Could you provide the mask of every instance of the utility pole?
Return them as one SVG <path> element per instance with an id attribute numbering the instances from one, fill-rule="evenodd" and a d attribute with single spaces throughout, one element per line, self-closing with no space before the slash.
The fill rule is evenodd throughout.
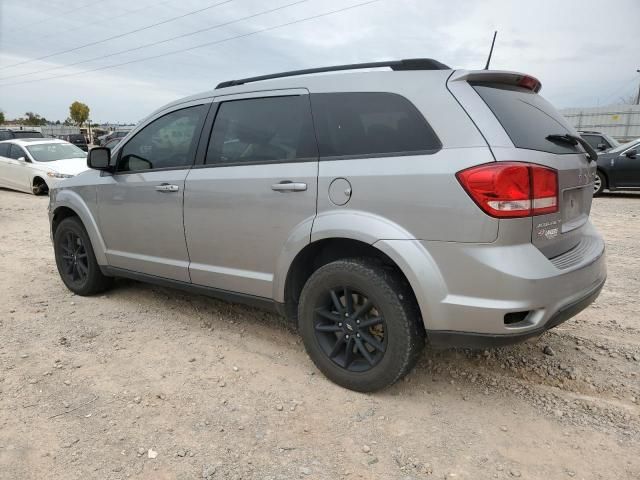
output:
<path id="1" fill-rule="evenodd" d="M 638 92 L 636 98 L 635 104 L 638 105 L 640 105 L 640 85 L 639 83 Z M 637 73 L 640 73 L 640 69 L 637 69 Z"/>

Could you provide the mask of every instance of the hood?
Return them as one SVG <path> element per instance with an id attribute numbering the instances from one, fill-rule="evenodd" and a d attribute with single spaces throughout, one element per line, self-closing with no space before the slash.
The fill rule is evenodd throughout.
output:
<path id="1" fill-rule="evenodd" d="M 49 162 L 43 162 L 39 164 L 43 167 L 47 167 L 59 173 L 70 175 L 76 175 L 84 171 L 88 170 L 87 162 L 86 158 L 74 158 L 70 159 L 65 159 Z"/>

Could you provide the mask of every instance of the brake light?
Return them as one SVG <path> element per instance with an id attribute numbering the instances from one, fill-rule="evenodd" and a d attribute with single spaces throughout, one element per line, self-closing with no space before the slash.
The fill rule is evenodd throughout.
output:
<path id="1" fill-rule="evenodd" d="M 484 212 L 494 217 L 503 218 L 517 218 L 558 212 L 558 176 L 556 170 L 535 164 L 516 162 L 492 162 L 463 170 L 455 174 L 458 180 L 469 195 Z"/>
<path id="2" fill-rule="evenodd" d="M 524 76 L 519 79 L 518 86 L 537 92 L 541 89 L 541 84 L 536 78 L 529 76 Z"/>

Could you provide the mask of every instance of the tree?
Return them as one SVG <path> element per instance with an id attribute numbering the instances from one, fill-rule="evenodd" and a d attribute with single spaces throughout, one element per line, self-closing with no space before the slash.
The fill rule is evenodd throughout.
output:
<path id="1" fill-rule="evenodd" d="M 24 123 L 27 125 L 38 126 L 45 125 L 47 122 L 46 118 L 40 116 L 40 115 L 33 112 L 26 112 L 25 114 L 26 120 L 25 118 Z"/>
<path id="2" fill-rule="evenodd" d="M 0 112 L 0 124 L 3 124 L 5 121 L 5 116 L 3 111 L 1 109 Z"/>
<path id="3" fill-rule="evenodd" d="M 72 121 L 81 127 L 86 122 L 89 117 L 90 108 L 87 105 L 77 101 L 76 101 L 71 104 L 69 109 L 70 113 L 70 117 Z"/>

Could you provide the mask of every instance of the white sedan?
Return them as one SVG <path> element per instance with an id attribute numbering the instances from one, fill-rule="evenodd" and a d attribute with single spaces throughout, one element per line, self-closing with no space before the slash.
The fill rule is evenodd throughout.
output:
<path id="1" fill-rule="evenodd" d="M 36 195 L 47 193 L 50 188 L 63 179 L 72 177 L 88 169 L 86 162 L 87 153 L 69 142 L 53 139 L 35 138 L 31 139 L 15 139 L 0 142 L 0 187 L 8 188 L 32 193 Z"/>

